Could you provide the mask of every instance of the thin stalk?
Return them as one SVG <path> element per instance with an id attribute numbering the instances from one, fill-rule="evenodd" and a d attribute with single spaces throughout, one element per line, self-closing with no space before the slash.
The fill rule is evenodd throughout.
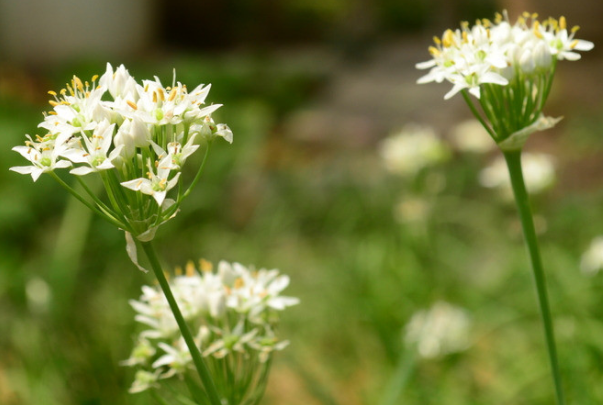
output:
<path id="1" fill-rule="evenodd" d="M 398 403 L 398 399 L 406 386 L 416 363 L 416 356 L 414 352 L 406 351 L 400 355 L 396 369 L 389 382 L 384 395 L 380 403 L 382 405 L 394 405 Z"/>
<path id="2" fill-rule="evenodd" d="M 492 130 L 486 123 L 482 117 L 477 110 L 466 90 L 462 90 L 461 93 L 467 104 L 471 110 L 473 114 L 479 121 L 486 130 L 492 137 L 492 138 L 496 140 L 496 136 Z"/>
<path id="3" fill-rule="evenodd" d="M 218 394 L 215 384 L 208 369 L 194 340 L 191 332 L 184 318 L 172 293 L 167 280 L 164 274 L 154 249 L 151 242 L 140 242 L 148 258 L 154 273 L 169 304 L 187 346 L 188 347 L 202 383 L 212 405 L 221 405 L 221 401 Z"/>
<path id="4" fill-rule="evenodd" d="M 188 188 L 179 200 L 179 202 L 183 200 L 187 197 L 198 182 L 200 179 L 204 169 L 205 165 L 206 162 L 210 152 L 211 146 L 211 141 L 208 141 L 204 156 L 201 164 L 197 173 L 195 177 Z"/>
<path id="5" fill-rule="evenodd" d="M 543 325 L 545 338 L 547 346 L 553 380 L 556 393 L 557 405 L 565 405 L 564 393 L 560 373 L 556 348 L 552 318 L 549 305 L 545 274 L 543 268 L 535 230 L 528 196 L 523 177 L 521 163 L 521 150 L 504 152 L 504 156 L 507 164 L 517 207 L 522 225 L 526 245 L 532 266 Z"/>

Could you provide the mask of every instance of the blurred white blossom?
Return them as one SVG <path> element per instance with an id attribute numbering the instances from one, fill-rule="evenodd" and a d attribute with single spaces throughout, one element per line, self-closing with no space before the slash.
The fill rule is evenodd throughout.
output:
<path id="1" fill-rule="evenodd" d="M 435 358 L 448 354 L 466 350 L 470 345 L 470 331 L 471 323 L 469 315 L 465 310 L 442 301 L 438 301 L 430 309 L 417 311 L 412 317 L 406 327 L 405 334 L 405 343 L 410 347 L 416 349 L 418 355 L 424 358 Z"/>
<path id="2" fill-rule="evenodd" d="M 484 153 L 488 152 L 494 148 L 495 144 L 487 132 L 478 120 L 474 119 L 470 119 L 461 122 L 454 126 L 451 132 L 451 139 L 456 148 L 462 152 L 477 153 Z"/>
<path id="3" fill-rule="evenodd" d="M 556 179 L 555 170 L 553 159 L 549 155 L 536 153 L 524 153 L 522 156 L 522 166 L 524 179 L 527 190 L 531 193 L 537 194 L 545 190 L 553 185 Z M 482 170 L 479 175 L 479 181 L 482 186 L 490 188 L 496 188 L 502 190 L 506 197 L 512 197 L 512 189 L 508 169 L 503 157 L 499 157 L 487 167 Z"/>
<path id="4" fill-rule="evenodd" d="M 213 376 L 219 389 L 229 388 L 220 394 L 226 399 L 230 395 L 239 395 L 240 403 L 253 404 L 257 402 L 244 402 L 241 398 L 259 398 L 265 387 L 265 379 L 259 378 L 267 372 L 273 352 L 287 347 L 288 341 L 278 339 L 275 333 L 280 311 L 299 303 L 299 299 L 280 295 L 289 283 L 289 277 L 274 270 L 248 268 L 238 263 L 220 262 L 215 272 L 211 263 L 201 259 L 197 267 L 190 261 L 186 266 L 184 274 L 170 279 L 170 287 L 185 319 L 193 332 L 195 340 L 210 370 L 218 370 L 227 367 L 235 380 L 221 381 L 226 377 L 220 373 Z M 129 301 L 136 312 L 135 319 L 147 327 L 139 334 L 138 343 L 129 358 L 121 364 L 137 367 L 144 372 L 134 383 L 130 392 L 139 392 L 173 376 L 182 376 L 194 368 L 191 355 L 181 335 L 166 298 L 158 287 L 143 286 L 141 299 Z M 183 274 L 181 269 L 177 269 L 176 274 Z M 245 381 L 256 381 L 246 385 Z M 233 388 L 232 381 L 236 382 Z"/>
<path id="5" fill-rule="evenodd" d="M 594 275 L 603 269 L 603 236 L 598 236 L 592 240 L 589 247 L 582 255 L 580 263 L 580 268 L 583 274 L 588 275 Z"/>
<path id="6" fill-rule="evenodd" d="M 379 151 L 384 163 L 386 169 L 392 173 L 403 176 L 412 176 L 424 168 L 447 160 L 449 156 L 449 150 L 431 127 L 414 124 L 408 124 L 400 131 L 390 136 L 382 141 L 379 147 Z"/>

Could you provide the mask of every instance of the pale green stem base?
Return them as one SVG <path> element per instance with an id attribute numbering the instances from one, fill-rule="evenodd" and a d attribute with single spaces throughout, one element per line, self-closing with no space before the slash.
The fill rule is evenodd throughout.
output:
<path id="1" fill-rule="evenodd" d="M 192 356 L 193 361 L 195 365 L 206 392 L 212 405 L 221 405 L 221 401 L 218 394 L 215 384 L 198 348 L 195 342 L 191 332 L 184 318 L 172 293 L 167 280 L 164 274 L 154 249 L 150 242 L 140 242 L 148 258 L 154 273 L 169 304 L 186 344 Z"/>
<path id="2" fill-rule="evenodd" d="M 406 350 L 400 357 L 395 371 L 389 382 L 384 395 L 379 405 L 394 405 L 399 403 L 398 400 L 403 392 L 414 369 L 416 362 L 416 355 L 414 351 Z"/>
<path id="3" fill-rule="evenodd" d="M 523 177 L 521 162 L 521 150 L 511 151 L 503 152 L 509 172 L 516 203 L 518 209 L 528 253 L 531 261 L 543 325 L 553 379 L 555 387 L 557 401 L 557 405 L 565 405 L 565 401 L 557 355 L 552 318 L 549 306 L 545 275 L 542 264 L 528 196 Z"/>

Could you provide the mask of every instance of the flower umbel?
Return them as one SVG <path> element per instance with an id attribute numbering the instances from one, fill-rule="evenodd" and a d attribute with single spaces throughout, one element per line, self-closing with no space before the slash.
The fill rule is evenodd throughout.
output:
<path id="1" fill-rule="evenodd" d="M 220 105 L 204 105 L 211 86 L 202 84 L 189 93 L 186 86 L 174 79 L 170 86 L 164 86 L 158 78 L 137 82 L 122 65 L 115 70 L 108 63 L 105 73 L 84 82 L 76 76 L 59 92 L 50 91 L 52 109 L 38 126 L 45 131 L 44 135 L 29 136 L 24 145 L 13 148 L 29 161 L 31 165 L 10 168 L 20 174 L 30 174 L 35 182 L 43 173 L 49 173 L 81 201 L 110 222 L 141 240 L 149 240 L 157 227 L 175 215 L 180 204 L 198 180 L 210 145 L 217 136 L 232 142 L 232 133 L 226 124 L 214 124 L 211 115 Z M 183 187 L 182 169 L 203 143 L 207 146 L 203 162 L 196 162 L 198 174 Z M 69 173 L 77 176 L 88 194 L 80 195 L 56 174 L 55 169 L 71 168 Z M 94 194 L 86 184 L 86 177 L 89 173 L 99 175 L 105 187 L 106 201 Z M 201 127 L 205 128 L 204 137 L 198 133 Z M 173 198 L 166 198 L 171 193 Z"/>
<path id="2" fill-rule="evenodd" d="M 594 47 L 593 43 L 573 38 L 579 27 L 568 30 L 565 18 L 554 19 L 550 18 L 541 22 L 536 14 L 525 13 L 512 25 L 506 13 L 496 15 L 494 22 L 486 19 L 477 21 L 471 28 L 467 22 L 462 23 L 460 29 L 445 31 L 442 37 L 434 37 L 435 44 L 428 49 L 433 59 L 416 65 L 420 69 L 430 69 L 429 73 L 419 79 L 418 83 L 449 81 L 454 86 L 445 96 L 446 100 L 460 92 L 476 116 L 502 149 L 520 150 L 528 134 L 545 128 L 532 125 L 542 118 L 542 111 L 549 94 L 558 60 L 579 60 L 581 55 L 575 51 L 588 51 Z M 501 145 L 506 139 L 529 128 L 529 133 L 518 142 Z M 480 114 L 469 94 L 477 98 L 481 108 Z"/>
<path id="3" fill-rule="evenodd" d="M 201 259 L 197 268 L 191 261 L 187 264 L 183 275 L 174 277 L 169 284 L 187 323 L 196 334 L 195 342 L 201 352 L 216 383 L 220 395 L 227 404 L 253 405 L 258 403 L 264 391 L 272 354 L 288 345 L 288 341 L 278 339 L 275 332 L 280 311 L 299 302 L 297 298 L 281 296 L 281 292 L 289 283 L 288 276 L 279 274 L 278 270 L 254 270 L 237 263 L 220 262 L 215 272 L 210 262 Z M 130 392 L 138 392 L 154 386 L 174 382 L 170 377 L 178 376 L 199 385 L 194 378 L 194 367 L 190 353 L 180 334 L 167 300 L 158 288 L 144 286 L 142 295 L 139 300 L 130 302 L 137 313 L 135 319 L 149 328 L 141 332 L 131 357 L 121 364 L 138 367 L 142 380 L 137 378 Z M 158 377 L 148 384 L 151 376 Z M 184 272 L 180 269 L 176 269 L 177 275 Z"/>

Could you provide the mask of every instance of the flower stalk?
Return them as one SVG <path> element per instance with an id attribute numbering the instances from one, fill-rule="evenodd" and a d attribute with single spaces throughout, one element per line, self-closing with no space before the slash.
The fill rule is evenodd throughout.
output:
<path id="1" fill-rule="evenodd" d="M 510 175 L 512 187 L 523 231 L 525 241 L 532 267 L 546 343 L 558 405 L 565 405 L 565 400 L 555 341 L 553 324 L 548 297 L 545 272 L 544 272 L 531 210 L 529 199 L 523 176 L 521 162 L 521 150 L 517 151 L 510 151 L 504 152 L 504 155 Z"/>
<path id="2" fill-rule="evenodd" d="M 194 340 L 191 332 L 177 304 L 151 242 L 140 242 L 150 263 L 152 269 L 167 300 L 185 342 L 189 350 L 196 369 L 201 379 L 206 393 L 212 405 L 221 405 L 221 401 L 218 394 L 215 384 L 207 366 L 202 357 L 199 349 Z"/>

